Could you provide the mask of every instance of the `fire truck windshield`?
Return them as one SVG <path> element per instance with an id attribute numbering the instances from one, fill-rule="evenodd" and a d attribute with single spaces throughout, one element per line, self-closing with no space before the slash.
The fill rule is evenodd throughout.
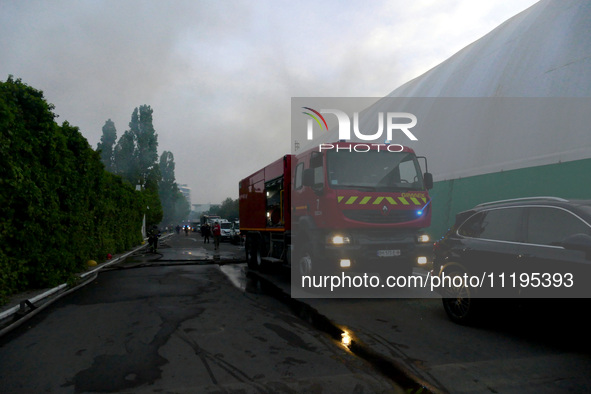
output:
<path id="1" fill-rule="evenodd" d="M 333 189 L 354 189 L 378 191 L 417 191 L 424 190 L 423 177 L 418 161 L 413 153 L 403 152 L 370 151 L 361 153 L 345 151 L 327 151 L 327 163 L 328 185 Z"/>

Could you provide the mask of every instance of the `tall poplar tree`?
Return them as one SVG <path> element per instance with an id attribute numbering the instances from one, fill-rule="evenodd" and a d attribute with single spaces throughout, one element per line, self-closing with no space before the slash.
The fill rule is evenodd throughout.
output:
<path id="1" fill-rule="evenodd" d="M 100 141 L 97 146 L 97 150 L 100 151 L 101 162 L 105 165 L 105 169 L 110 172 L 114 172 L 114 149 L 117 139 L 117 134 L 114 122 L 110 119 L 108 119 L 102 129 L 102 136 Z"/>
<path id="2" fill-rule="evenodd" d="M 158 158 L 157 148 L 158 146 L 157 135 L 153 126 L 153 111 L 149 105 L 143 105 L 133 111 L 129 125 L 129 129 L 122 134 L 113 152 L 115 173 L 121 176 L 134 187 L 141 189 L 145 207 L 146 221 L 148 225 L 161 223 L 163 213 L 158 191 L 159 182 L 161 178 L 160 170 L 157 162 Z"/>
<path id="3" fill-rule="evenodd" d="M 125 131 L 115 147 L 114 156 L 115 171 L 134 186 L 138 185 L 145 189 L 151 180 L 159 181 L 159 175 L 157 166 L 158 156 L 157 150 L 158 146 L 157 135 L 153 126 L 152 108 L 148 105 L 143 105 L 138 108 L 136 107 L 133 112 L 129 124 L 129 130 Z"/>
<path id="4" fill-rule="evenodd" d="M 173 153 L 165 150 L 160 157 L 159 167 L 161 172 L 161 180 L 159 184 L 159 194 L 163 210 L 163 225 L 173 225 L 180 222 L 188 216 L 190 212 L 190 207 L 188 202 L 180 190 L 175 180 L 175 165 Z"/>
<path id="5" fill-rule="evenodd" d="M 153 111 L 151 107 L 147 105 L 143 105 L 134 110 L 130 124 L 130 132 L 134 134 L 136 143 L 135 159 L 136 159 L 139 172 L 138 177 L 138 183 L 144 187 L 150 177 L 150 173 L 154 171 L 156 164 L 157 166 L 158 156 L 157 150 L 158 146 L 157 135 L 153 126 Z"/>
<path id="6" fill-rule="evenodd" d="M 134 135 L 129 131 L 125 131 L 115 146 L 113 154 L 113 167 L 116 174 L 121 176 L 130 183 L 134 187 L 138 184 L 137 179 L 137 175 L 138 173 L 136 160 L 134 158 L 136 148 L 135 147 L 136 144 L 134 139 Z"/>

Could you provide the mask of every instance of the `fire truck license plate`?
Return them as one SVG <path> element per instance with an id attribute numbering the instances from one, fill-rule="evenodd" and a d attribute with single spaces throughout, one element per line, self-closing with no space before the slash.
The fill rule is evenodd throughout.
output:
<path id="1" fill-rule="evenodd" d="M 399 256 L 401 255 L 401 251 L 399 250 L 378 250 L 377 252 L 377 256 L 380 257 L 392 257 Z"/>

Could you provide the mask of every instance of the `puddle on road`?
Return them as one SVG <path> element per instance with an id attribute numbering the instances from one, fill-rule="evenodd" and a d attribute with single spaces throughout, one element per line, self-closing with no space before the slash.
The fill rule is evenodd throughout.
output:
<path id="1" fill-rule="evenodd" d="M 245 262 L 240 264 L 224 264 L 220 265 L 220 269 L 228 278 L 234 286 L 243 291 L 246 291 L 247 287 L 248 280 L 246 273 L 246 266 Z"/>
<path id="2" fill-rule="evenodd" d="M 235 286 L 248 293 L 264 294 L 274 298 L 288 306 L 295 315 L 317 329 L 325 333 L 342 346 L 355 355 L 367 361 L 375 368 L 390 378 L 398 385 L 404 388 L 406 392 L 436 393 L 438 391 L 420 379 L 415 380 L 405 367 L 398 362 L 382 355 L 362 343 L 356 335 L 349 329 L 334 323 L 330 319 L 308 304 L 298 299 L 292 298 L 290 292 L 277 285 L 276 280 L 271 280 L 255 271 L 250 271 L 245 264 L 236 264 L 232 265 L 221 265 L 220 269 L 225 273 Z M 282 332 L 277 332 L 280 336 L 285 334 Z"/>
<path id="3" fill-rule="evenodd" d="M 214 256 L 204 248 L 196 247 L 198 248 L 177 249 L 179 248 L 171 249 L 160 250 L 157 252 L 163 256 L 158 260 L 165 261 L 184 261 L 207 260 L 213 260 Z"/>

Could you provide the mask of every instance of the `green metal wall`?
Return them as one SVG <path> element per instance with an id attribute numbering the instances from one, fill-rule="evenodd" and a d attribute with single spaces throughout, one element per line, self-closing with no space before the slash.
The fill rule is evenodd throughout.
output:
<path id="1" fill-rule="evenodd" d="M 491 201 L 522 197 L 539 196 L 553 196 L 571 199 L 591 199 L 591 159 L 580 160 L 482 175 L 436 182 L 430 193 L 432 200 L 432 224 L 428 231 L 434 240 L 440 238 L 454 222 L 456 213 L 471 208 L 480 203 Z"/>

